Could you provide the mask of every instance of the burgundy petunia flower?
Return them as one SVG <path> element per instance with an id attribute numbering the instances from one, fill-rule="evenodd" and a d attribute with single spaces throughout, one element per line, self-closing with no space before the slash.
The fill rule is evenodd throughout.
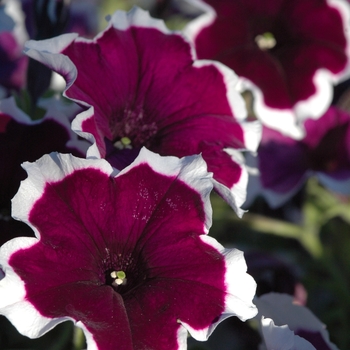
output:
<path id="1" fill-rule="evenodd" d="M 84 105 L 93 106 L 90 110 L 78 116 L 72 125 L 75 132 L 97 143 L 89 150 L 89 155 L 106 158 L 116 169 L 122 169 L 134 160 L 142 146 L 162 155 L 173 155 L 179 157 L 201 153 L 208 164 L 209 171 L 214 173 L 215 189 L 240 213 L 240 206 L 244 200 L 247 177 L 239 150 L 246 149 L 255 150 L 260 138 L 258 123 L 249 123 L 244 121 L 246 114 L 244 103 L 240 95 L 235 90 L 237 79 L 233 72 L 221 64 L 208 61 L 196 61 L 192 47 L 180 34 L 169 31 L 162 21 L 151 18 L 148 13 L 135 7 L 130 13 L 117 12 L 112 16 L 108 27 L 93 40 L 78 38 L 75 34 L 65 35 L 46 41 L 30 41 L 27 45 L 27 54 L 44 63 L 65 77 L 67 84 L 66 96 Z"/>
<path id="2" fill-rule="evenodd" d="M 318 120 L 309 119 L 304 124 L 306 134 L 304 138 L 299 141 L 285 136 L 274 130 L 264 127 L 262 140 L 258 150 L 258 166 L 260 173 L 259 181 L 261 182 L 262 192 L 272 207 L 277 207 L 298 191 L 306 179 L 311 175 L 316 175 L 322 184 L 331 190 L 345 194 L 350 194 L 350 114 L 335 107 L 330 107 L 326 113 Z"/>
<path id="3" fill-rule="evenodd" d="M 200 155 L 182 158 L 162 157 L 143 148 L 136 160 L 118 174 L 105 159 L 80 159 L 73 156 L 56 154 L 46 155 L 34 163 L 23 163 L 28 175 L 13 200 L 13 216 L 31 225 L 37 238 L 15 238 L 0 248 L 0 264 L 6 276 L 0 281 L 0 313 L 6 316 L 20 332 L 30 337 L 38 337 L 63 321 L 72 320 L 85 332 L 89 349 L 113 350 L 117 348 L 125 350 L 148 349 L 159 350 L 186 349 L 187 330 L 197 339 L 205 340 L 220 321 L 234 314 L 243 320 L 256 316 L 257 311 L 252 302 L 256 287 L 253 278 L 246 273 L 246 266 L 242 252 L 234 249 L 225 249 L 214 239 L 206 235 L 211 223 L 211 209 L 209 195 L 213 185 L 205 164 Z"/>
<path id="4" fill-rule="evenodd" d="M 302 121 L 311 117 L 315 119 L 322 115 L 329 106 L 332 98 L 332 85 L 349 75 L 350 32 L 349 23 L 350 6 L 346 1 L 332 0 L 270 0 L 266 1 L 248 0 L 206 0 L 205 3 L 199 0 L 187 0 L 202 8 L 204 13 L 188 25 L 184 32 L 195 42 L 198 57 L 219 60 L 234 70 L 242 79 L 242 89 L 251 89 L 254 94 L 254 105 L 257 116 L 268 126 L 296 138 L 301 138 L 303 134 Z"/>
<path id="5" fill-rule="evenodd" d="M 62 102 L 54 98 L 41 101 L 42 106 L 46 105 L 47 109 L 44 119 L 33 121 L 24 112 L 17 107 L 13 98 L 0 100 L 0 245 L 12 238 L 25 235 L 33 236 L 33 233 L 27 225 L 12 219 L 10 215 L 11 209 L 11 200 L 18 190 L 21 181 L 26 177 L 26 172 L 21 168 L 21 163 L 25 161 L 34 161 L 46 153 L 57 151 L 75 154 L 77 156 L 84 156 L 87 148 L 87 142 L 83 141 L 79 141 L 77 135 L 71 131 L 68 117 L 81 110 L 72 104 L 69 106 L 62 105 Z"/>

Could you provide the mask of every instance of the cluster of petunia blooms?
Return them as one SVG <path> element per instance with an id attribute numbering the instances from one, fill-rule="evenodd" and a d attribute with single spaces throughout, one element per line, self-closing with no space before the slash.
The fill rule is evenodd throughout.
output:
<path id="1" fill-rule="evenodd" d="M 244 321 L 255 317 L 259 322 L 265 349 L 336 349 L 323 326 L 305 307 L 293 304 L 293 297 L 271 293 L 255 299 L 256 283 L 248 273 L 243 253 L 235 248 L 226 249 L 209 234 L 212 218 L 210 194 L 213 189 L 242 217 L 249 175 L 243 152 L 257 156 L 260 189 L 274 205 L 279 205 L 297 190 L 310 172 L 318 172 L 323 182 L 341 191 L 350 186 L 350 115 L 331 106 L 333 85 L 349 76 L 349 4 L 341 0 L 266 1 L 178 0 L 172 5 L 190 11 L 193 18 L 182 32 L 170 31 L 161 19 L 152 18 L 148 12 L 136 7 L 128 12 L 118 11 L 109 17 L 107 27 L 91 40 L 70 32 L 45 40 L 21 42 L 23 22 L 10 16 L 10 1 L 1 5 L 1 17 L 11 18 L 1 30 L 1 50 L 8 53 L 6 73 L 1 75 L 4 94 L 25 84 L 22 72 L 27 69 L 28 57 L 40 62 L 64 78 L 66 85 L 63 95 L 69 103 L 59 95 L 37 101 L 45 116 L 33 120 L 17 104 L 13 96 L 0 99 L 1 197 L 0 310 L 22 334 L 32 338 L 40 337 L 58 324 L 70 320 L 84 332 L 88 349 L 160 349 L 187 349 L 188 332 L 196 340 L 205 341 L 221 321 L 233 315 Z M 248 90 L 253 94 L 256 120 L 251 120 L 241 93 Z"/>

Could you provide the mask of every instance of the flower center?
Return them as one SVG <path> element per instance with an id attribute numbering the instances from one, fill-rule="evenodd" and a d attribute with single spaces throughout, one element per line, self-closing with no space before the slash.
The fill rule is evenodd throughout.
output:
<path id="1" fill-rule="evenodd" d="M 266 50 L 271 49 L 275 47 L 277 43 L 275 38 L 273 34 L 270 32 L 265 32 L 265 33 L 258 35 L 255 37 L 255 41 L 260 49 L 265 51 Z"/>
<path id="2" fill-rule="evenodd" d="M 112 285 L 117 285 L 117 286 L 121 285 L 125 285 L 127 282 L 127 280 L 126 275 L 124 271 L 112 271 L 110 274 L 110 276 L 115 280 L 112 283 Z"/>
<path id="3" fill-rule="evenodd" d="M 148 141 L 156 134 L 157 130 L 157 126 L 155 122 L 148 123 L 145 119 L 144 112 L 142 108 L 134 110 L 125 109 L 122 118 L 112 118 L 111 124 L 110 126 L 112 131 L 113 137 L 113 143 L 116 148 L 120 150 L 123 149 L 130 149 L 139 147 L 143 146 L 147 146 Z"/>
<path id="4" fill-rule="evenodd" d="M 141 255 L 133 253 L 124 253 L 114 254 L 108 249 L 106 249 L 107 255 L 103 262 L 101 279 L 103 283 L 112 287 L 117 292 L 123 296 L 144 282 L 148 275 L 146 265 Z"/>
<path id="5" fill-rule="evenodd" d="M 122 137 L 121 139 L 114 142 L 114 147 L 121 150 L 122 149 L 132 149 L 131 142 L 131 140 L 127 137 Z"/>

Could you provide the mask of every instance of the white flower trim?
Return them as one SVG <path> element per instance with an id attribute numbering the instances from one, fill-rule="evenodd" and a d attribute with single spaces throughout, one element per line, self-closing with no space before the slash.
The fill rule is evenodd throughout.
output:
<path id="1" fill-rule="evenodd" d="M 225 282 L 226 289 L 225 308 L 219 320 L 211 325 L 203 329 L 194 329 L 188 324 L 180 320 L 181 324 L 187 329 L 193 338 L 199 341 L 206 341 L 220 322 L 231 316 L 236 316 L 243 321 L 253 318 L 257 313 L 257 309 L 252 301 L 256 291 L 256 284 L 254 280 L 247 272 L 247 266 L 242 252 L 236 249 L 226 249 L 213 238 L 209 236 L 201 235 L 200 237 L 203 242 L 211 246 L 224 256 L 226 265 Z"/>
<path id="2" fill-rule="evenodd" d="M 91 145 L 88 149 L 86 155 L 87 158 L 102 158 L 102 156 L 97 146 L 97 143 L 95 138 L 92 133 L 82 131 L 82 124 L 86 121 L 93 117 L 94 113 L 94 107 L 90 106 L 87 110 L 82 112 L 76 116 L 76 118 L 72 121 L 71 126 L 72 131 L 78 135 L 79 136 L 91 143 Z"/>
<path id="3" fill-rule="evenodd" d="M 329 341 L 329 336 L 324 324 L 308 309 L 305 307 L 294 303 L 293 296 L 287 294 L 273 293 L 268 293 L 254 299 L 254 301 L 259 311 L 257 318 L 260 320 L 262 316 L 273 319 L 276 324 L 280 326 L 283 325 L 288 325 L 289 329 L 296 332 L 299 329 L 304 329 L 308 331 L 320 333 L 327 345 L 333 350 L 339 350 L 336 346 Z"/>
<path id="4" fill-rule="evenodd" d="M 92 334 L 81 321 L 79 321 L 74 324 L 81 329 L 82 329 L 83 332 L 86 340 L 88 350 L 102 350 L 104 349 L 99 349 L 95 340 L 94 339 Z"/>
<path id="5" fill-rule="evenodd" d="M 346 46 L 346 54 L 350 59 L 350 5 L 348 1 L 338 0 L 327 0 L 328 5 L 338 10 L 342 18 L 342 22 L 344 29 L 344 34 L 346 38 L 347 45 Z M 335 84 L 339 83 L 345 80 L 350 77 L 350 60 L 348 58 L 348 63 L 344 70 L 338 74 L 332 76 L 333 82 Z"/>
<path id="6" fill-rule="evenodd" d="M 233 208 L 237 215 L 241 218 L 246 211 L 241 208 L 246 200 L 248 180 L 248 172 L 246 167 L 244 158 L 242 154 L 239 150 L 229 148 L 223 150 L 232 157 L 232 161 L 240 165 L 242 173 L 237 183 L 236 183 L 230 188 L 226 186 L 214 179 L 213 180 L 215 190 L 219 193 L 222 198 Z"/>
<path id="7" fill-rule="evenodd" d="M 212 223 L 212 209 L 210 199 L 210 193 L 213 188 L 213 184 L 212 173 L 208 173 L 206 164 L 201 155 L 187 156 L 180 159 L 174 156 L 169 156 L 163 157 L 150 151 L 143 147 L 134 162 L 120 172 L 119 175 L 126 173 L 133 168 L 143 163 L 147 163 L 155 172 L 167 176 L 174 176 L 179 180 L 183 182 L 198 193 L 201 197 L 205 216 L 204 230 L 207 234 Z"/>
<path id="8" fill-rule="evenodd" d="M 27 171 L 28 177 L 22 181 L 19 190 L 12 200 L 12 214 L 13 218 L 20 220 L 28 224 L 34 231 L 37 238 L 41 238 L 38 231 L 29 221 L 29 214 L 36 201 L 42 197 L 47 184 L 60 181 L 77 170 L 81 169 L 90 168 L 98 169 L 109 176 L 115 173 L 115 171 L 108 162 L 102 159 L 83 159 L 75 157 L 70 154 L 61 154 L 53 152 L 49 155 L 45 155 L 35 162 L 32 163 L 28 162 L 23 163 L 22 167 Z"/>
<path id="9" fill-rule="evenodd" d="M 240 76 L 240 91 L 250 90 L 253 95 L 253 107 L 257 117 L 261 122 L 264 125 L 273 129 L 280 131 L 281 133 L 294 139 L 301 139 L 304 137 L 305 133 L 302 123 L 298 123 L 294 111 L 291 109 L 280 109 L 268 107 L 264 102 L 263 94 L 260 88 L 259 88 L 252 82 L 246 78 Z"/>
<path id="10" fill-rule="evenodd" d="M 275 326 L 275 325 L 272 319 L 262 317 L 261 322 L 261 328 L 265 344 L 267 350 L 317 350 L 316 348 L 303 338 L 294 334 L 294 332 L 289 329 L 287 325 L 279 326 Z"/>
<path id="11" fill-rule="evenodd" d="M 226 87 L 226 96 L 231 110 L 236 121 L 239 122 L 245 120 L 247 116 L 247 112 L 245 102 L 244 100 L 238 91 L 237 87 L 239 82 L 238 78 L 234 71 L 229 68 L 221 63 L 217 61 L 207 60 L 198 60 L 193 63 L 193 67 L 213 66 L 220 72 L 223 77 L 224 83 Z"/>
<path id="12" fill-rule="evenodd" d="M 177 333 L 177 340 L 178 346 L 177 350 L 187 350 L 187 340 L 188 334 L 187 330 L 183 325 L 179 323 L 179 327 Z"/>
<path id="13" fill-rule="evenodd" d="M 201 14 L 196 18 L 188 23 L 183 30 L 184 34 L 193 42 L 195 42 L 196 37 L 203 28 L 207 27 L 212 24 L 215 20 L 217 16 L 216 11 L 208 4 L 201 0 L 186 0 L 190 5 L 198 9 Z"/>
<path id="14" fill-rule="evenodd" d="M 244 133 L 244 141 L 245 149 L 251 152 L 255 153 L 257 150 L 260 144 L 262 136 L 262 125 L 260 121 L 256 120 L 254 121 L 246 121 L 241 123 Z"/>
<path id="15" fill-rule="evenodd" d="M 333 93 L 333 85 L 337 84 L 346 79 L 350 76 L 350 59 L 347 65 L 342 72 L 334 74 L 325 69 L 318 69 L 313 77 L 313 81 L 317 92 L 307 99 L 296 103 L 294 107 L 290 109 L 281 109 L 268 107 L 264 102 L 262 90 L 248 79 L 241 77 L 241 91 L 248 90 L 252 90 L 254 97 L 254 109 L 258 117 L 262 122 L 265 125 L 295 139 L 299 140 L 303 138 L 305 134 L 303 123 L 307 118 L 317 119 L 324 114 L 332 101 Z M 184 30 L 184 34 L 194 43 L 200 31 L 209 26 L 215 21 L 217 14 L 213 8 L 201 0 L 188 0 L 186 1 L 203 13 L 189 23 Z M 350 6 L 346 1 L 338 0 L 327 0 L 328 5 L 338 10 L 341 16 L 347 43 L 346 48 L 346 53 L 350 58 Z"/>
<path id="16" fill-rule="evenodd" d="M 0 249 L 0 265 L 6 276 L 0 280 L 0 314 L 5 315 L 21 334 L 22 334 L 31 338 L 36 338 L 41 336 L 53 328 L 58 324 L 71 319 L 67 317 L 57 318 L 48 318 L 40 314 L 31 303 L 26 300 L 26 294 L 24 282 L 21 279 L 14 271 L 8 262 L 12 254 L 21 249 L 25 249 L 35 245 L 38 241 L 38 239 L 30 237 L 23 237 L 19 238 L 15 238 L 5 243 Z"/>
<path id="17" fill-rule="evenodd" d="M 253 83 L 245 78 L 241 78 L 242 86 L 242 90 L 247 89 L 252 90 L 254 97 L 254 108 L 258 117 L 264 125 L 279 131 L 283 134 L 297 140 L 301 139 L 305 136 L 305 132 L 303 124 L 308 118 L 317 119 L 323 115 L 330 105 L 333 97 L 333 86 L 350 77 L 350 60 L 349 58 L 347 66 L 341 72 L 334 74 L 323 68 L 317 70 L 313 78 L 313 82 L 316 88 L 316 92 L 306 100 L 299 101 L 292 109 L 284 109 L 270 108 L 264 104 L 262 91 Z M 328 5 L 338 10 L 341 16 L 347 43 L 346 48 L 346 55 L 350 58 L 350 5 L 346 1 L 338 0 L 327 0 Z"/>
<path id="18" fill-rule="evenodd" d="M 58 324 L 67 320 L 75 321 L 69 317 L 53 318 L 48 318 L 41 315 L 32 304 L 25 300 L 25 287 L 24 283 L 8 263 L 12 254 L 20 249 L 29 248 L 38 242 L 40 235 L 36 228 L 29 223 L 29 214 L 36 201 L 41 198 L 48 183 L 60 181 L 77 170 L 89 168 L 97 169 L 109 176 L 114 176 L 116 171 L 103 159 L 82 159 L 66 154 L 53 153 L 44 156 L 34 163 L 25 162 L 23 167 L 28 172 L 28 178 L 22 182 L 19 190 L 13 199 L 13 216 L 29 224 L 33 229 L 37 238 L 16 238 L 3 245 L 0 250 L 0 266 L 6 276 L 0 282 L 0 313 L 6 316 L 22 334 L 34 338 L 41 336 Z M 175 157 L 162 157 L 143 148 L 135 161 L 116 176 L 122 175 L 141 164 L 147 163 L 155 172 L 169 176 L 174 176 L 188 185 L 201 195 L 206 216 L 205 228 L 207 232 L 211 224 L 211 207 L 209 197 L 212 187 L 212 174 L 207 172 L 206 164 L 201 156 L 192 156 L 179 159 Z M 179 323 L 178 338 L 179 350 L 186 350 L 187 332 Z M 81 322 L 76 322 L 77 326 L 83 329 L 86 336 L 89 349 L 98 349 L 92 335 Z"/>

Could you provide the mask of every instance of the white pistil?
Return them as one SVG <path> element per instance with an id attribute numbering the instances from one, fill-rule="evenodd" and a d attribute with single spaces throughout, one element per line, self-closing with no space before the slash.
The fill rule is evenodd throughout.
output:
<path id="1" fill-rule="evenodd" d="M 260 49 L 262 50 L 266 50 L 271 49 L 276 46 L 277 43 L 275 38 L 273 34 L 270 32 L 266 32 L 265 34 L 259 35 L 256 36 L 255 41 Z"/>

